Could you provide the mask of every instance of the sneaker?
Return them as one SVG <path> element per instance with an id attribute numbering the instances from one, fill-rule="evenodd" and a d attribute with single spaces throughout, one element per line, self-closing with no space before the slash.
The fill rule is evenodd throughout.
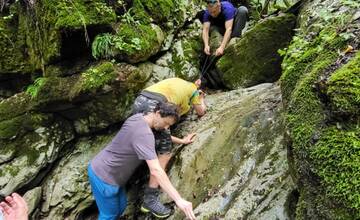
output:
<path id="1" fill-rule="evenodd" d="M 143 203 L 141 207 L 141 211 L 144 213 L 149 213 L 149 212 L 153 215 L 158 218 L 167 218 L 171 213 L 171 209 L 165 206 L 160 202 L 159 197 L 159 190 L 154 188 L 146 187 L 144 193 L 144 199 Z"/>

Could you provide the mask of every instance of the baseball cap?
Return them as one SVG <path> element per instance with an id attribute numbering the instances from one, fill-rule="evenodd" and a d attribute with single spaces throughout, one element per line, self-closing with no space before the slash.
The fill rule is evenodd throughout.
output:
<path id="1" fill-rule="evenodd" d="M 209 4 L 213 4 L 217 3 L 217 0 L 207 0 L 205 1 Z"/>

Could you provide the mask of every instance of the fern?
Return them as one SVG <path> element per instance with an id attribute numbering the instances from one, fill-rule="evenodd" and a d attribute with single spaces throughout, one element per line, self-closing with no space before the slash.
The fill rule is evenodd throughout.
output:
<path id="1" fill-rule="evenodd" d="M 114 55 L 112 48 L 113 44 L 114 45 L 113 41 L 113 37 L 111 34 L 107 33 L 105 33 L 105 34 L 97 36 L 94 41 L 92 45 L 92 54 L 95 59 L 98 59 L 102 57 L 109 58 Z"/>
<path id="2" fill-rule="evenodd" d="M 30 95 L 33 98 L 35 98 L 38 94 L 40 90 L 41 87 L 45 84 L 46 78 L 42 77 L 38 78 L 37 78 L 32 85 L 29 85 L 26 90 L 26 93 Z"/>

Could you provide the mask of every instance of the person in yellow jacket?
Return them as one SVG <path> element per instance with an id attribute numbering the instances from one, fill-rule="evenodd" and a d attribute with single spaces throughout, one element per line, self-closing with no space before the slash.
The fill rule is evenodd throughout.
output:
<path id="1" fill-rule="evenodd" d="M 133 107 L 133 114 L 141 113 L 146 114 L 154 111 L 159 103 L 170 102 L 177 105 L 179 108 L 180 116 L 184 115 L 190 111 L 192 106 L 199 117 L 204 115 L 206 111 L 206 106 L 204 100 L 204 93 L 200 90 L 201 80 L 199 79 L 195 81 L 195 83 L 178 78 L 170 78 L 161 81 L 149 87 L 145 88 L 135 100 Z M 154 131 L 156 149 L 161 167 L 165 169 L 171 157 L 172 143 L 181 144 L 191 144 L 196 133 L 189 134 L 183 138 L 179 138 L 171 135 L 170 129 L 159 131 Z M 149 183 L 145 189 L 143 203 L 141 207 L 141 211 L 146 212 L 150 212 L 158 218 L 167 218 L 171 213 L 171 209 L 163 205 L 159 200 L 159 184 L 154 178 L 150 177 Z"/>

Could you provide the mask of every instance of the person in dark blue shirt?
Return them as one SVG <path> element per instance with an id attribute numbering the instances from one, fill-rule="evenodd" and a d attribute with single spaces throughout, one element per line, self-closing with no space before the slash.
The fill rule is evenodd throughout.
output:
<path id="1" fill-rule="evenodd" d="M 222 41 L 220 47 L 215 50 L 215 56 L 223 55 L 225 47 L 229 41 L 232 37 L 240 37 L 242 30 L 245 26 L 248 16 L 248 11 L 246 7 L 242 6 L 235 8 L 230 2 L 217 0 L 207 0 L 207 10 L 205 10 L 203 17 L 203 27 L 202 36 L 204 44 L 204 50 L 205 54 L 210 55 L 209 37 L 210 27 L 215 29 L 221 33 L 224 36 Z"/>

